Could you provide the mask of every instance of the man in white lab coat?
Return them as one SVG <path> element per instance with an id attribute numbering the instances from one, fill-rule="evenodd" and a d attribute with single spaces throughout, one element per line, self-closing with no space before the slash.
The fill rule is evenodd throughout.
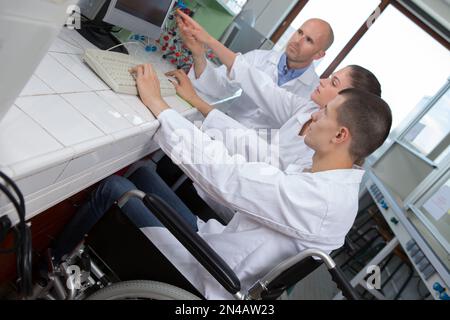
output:
<path id="1" fill-rule="evenodd" d="M 172 158 L 192 180 L 202 186 L 215 200 L 236 210 L 233 219 L 225 226 L 212 219 L 205 222 L 198 220 L 192 212 L 180 205 L 180 201 L 173 191 L 158 178 L 151 168 L 144 167 L 135 172 L 132 181 L 118 176 L 111 177 L 104 181 L 88 203 L 80 211 L 62 234 L 55 247 L 60 256 L 74 247 L 120 195 L 129 190 L 138 188 L 145 192 L 154 192 L 176 207 L 177 211 L 202 238 L 216 251 L 238 276 L 243 290 L 247 289 L 259 278 L 281 261 L 307 248 L 316 248 L 329 252 L 342 245 L 357 213 L 359 185 L 364 171 L 354 167 L 354 163 L 365 157 L 379 147 L 388 135 L 392 120 L 389 106 L 380 98 L 375 95 L 355 89 L 344 90 L 323 109 L 312 115 L 312 121 L 304 140 L 315 152 L 312 166 L 283 171 L 264 162 L 249 162 L 243 157 L 228 149 L 222 142 L 213 140 L 177 112 L 171 109 L 161 97 L 157 75 L 150 65 L 141 65 L 135 69 L 140 96 L 143 102 L 160 121 L 160 128 L 154 137 L 164 152 Z M 123 210 L 130 218 L 198 291 L 208 299 L 227 299 L 232 297 L 167 231 L 140 202 L 137 200 L 124 206 Z"/>
<path id="2" fill-rule="evenodd" d="M 276 85 L 307 99 L 317 86 L 319 82 L 319 78 L 314 69 L 313 61 L 323 58 L 334 40 L 333 30 L 327 22 L 320 19 L 309 19 L 291 36 L 284 53 L 273 50 L 253 50 L 243 55 L 252 68 L 259 70 L 265 73 Z M 202 94 L 215 100 L 224 99 L 233 95 L 241 86 L 227 82 L 225 66 L 216 67 L 205 58 L 205 47 L 180 29 L 181 35 L 185 44 L 192 53 L 194 61 L 194 67 L 190 69 L 189 75 L 196 89 Z M 249 97 L 244 89 L 241 96 L 226 103 L 225 112 L 230 116 L 248 128 L 279 128 L 280 124 L 267 114 Z M 178 23 L 181 19 L 177 15 Z"/>

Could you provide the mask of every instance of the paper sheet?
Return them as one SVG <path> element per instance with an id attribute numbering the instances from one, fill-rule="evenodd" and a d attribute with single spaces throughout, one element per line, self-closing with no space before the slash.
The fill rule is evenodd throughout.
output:
<path id="1" fill-rule="evenodd" d="M 409 141 L 412 143 L 422 131 L 426 126 L 423 123 L 419 122 L 418 122 L 408 131 L 404 138 L 405 138 L 405 140 Z"/>
<path id="2" fill-rule="evenodd" d="M 447 185 L 443 185 L 429 200 L 425 202 L 423 206 L 432 216 L 436 220 L 440 220 L 446 213 L 450 214 L 450 186 Z"/>

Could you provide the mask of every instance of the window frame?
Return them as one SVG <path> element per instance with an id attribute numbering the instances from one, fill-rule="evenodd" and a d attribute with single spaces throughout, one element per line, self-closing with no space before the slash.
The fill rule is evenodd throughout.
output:
<path id="1" fill-rule="evenodd" d="M 390 4 L 423 30 L 447 49 L 450 50 L 450 44 L 447 40 L 416 16 L 410 7 L 409 7 L 397 0 L 380 0 L 380 4 L 374 10 L 367 18 L 366 21 L 372 18 L 378 9 L 380 12 L 380 17 Z M 329 65 L 326 70 L 322 73 L 321 78 L 328 78 L 336 69 L 356 45 L 367 32 L 371 28 L 365 22 L 355 33 L 352 37 Z M 285 19 L 281 22 L 279 26 L 273 33 L 270 38 L 273 43 L 277 42 L 288 28 L 292 22 L 302 11 L 309 1 L 307 0 L 300 0 L 294 6 L 287 15 Z"/>
<path id="2" fill-rule="evenodd" d="M 435 165 L 435 169 L 412 191 L 408 197 L 406 197 L 404 203 L 406 208 L 413 205 L 440 179 L 450 168 L 450 153 L 443 159 L 438 163 L 430 159 L 426 156 L 421 154 L 422 157 L 428 161 L 430 161 Z M 419 116 L 414 119 L 402 132 L 396 140 L 404 144 L 404 137 L 411 128 L 420 121 L 423 117 L 439 100 L 443 96 L 450 90 L 450 77 L 446 83 L 438 92 L 428 104 L 426 108 L 421 112 Z"/>

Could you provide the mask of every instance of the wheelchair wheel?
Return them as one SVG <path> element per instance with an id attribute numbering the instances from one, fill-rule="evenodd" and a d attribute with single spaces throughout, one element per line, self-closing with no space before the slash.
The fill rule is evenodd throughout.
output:
<path id="1" fill-rule="evenodd" d="M 97 291 L 85 299 L 88 300 L 110 300 L 141 299 L 164 300 L 200 300 L 200 298 L 185 290 L 172 285 L 155 281 L 143 280 L 135 280 L 129 281 L 118 282 Z"/>

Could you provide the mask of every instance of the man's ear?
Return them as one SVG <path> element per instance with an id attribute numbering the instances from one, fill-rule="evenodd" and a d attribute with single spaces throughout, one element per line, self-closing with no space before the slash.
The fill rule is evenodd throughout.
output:
<path id="1" fill-rule="evenodd" d="M 349 141 L 351 137 L 350 132 L 347 127 L 340 127 L 338 131 L 333 139 L 333 142 L 337 144 L 345 143 L 345 142 Z"/>
<path id="2" fill-rule="evenodd" d="M 314 59 L 314 60 L 318 60 L 322 58 L 326 55 L 326 52 L 323 50 L 321 50 L 315 54 Z"/>

